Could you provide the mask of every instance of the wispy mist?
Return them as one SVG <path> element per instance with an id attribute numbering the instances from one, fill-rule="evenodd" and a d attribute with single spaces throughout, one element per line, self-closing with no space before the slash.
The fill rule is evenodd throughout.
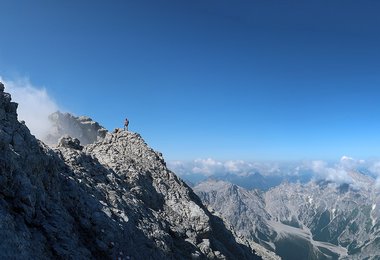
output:
<path id="1" fill-rule="evenodd" d="M 59 109 L 55 101 L 50 97 L 45 88 L 35 86 L 26 78 L 11 80 L 4 79 L 0 76 L 0 80 L 5 84 L 5 92 L 12 94 L 12 101 L 19 103 L 18 110 L 18 119 L 25 121 L 32 134 L 34 134 L 38 139 L 43 139 L 49 131 L 51 127 L 51 123 L 48 118 L 49 115 Z"/>

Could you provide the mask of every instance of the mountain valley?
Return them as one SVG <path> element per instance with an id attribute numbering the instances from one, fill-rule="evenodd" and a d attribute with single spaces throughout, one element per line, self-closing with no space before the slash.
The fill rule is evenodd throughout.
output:
<path id="1" fill-rule="evenodd" d="M 248 190 L 227 182 L 218 180 L 210 180 L 199 184 L 194 189 L 204 203 L 217 212 L 230 223 L 239 234 L 248 239 L 256 242 L 275 252 L 284 259 L 380 259 L 380 205 L 379 192 L 375 184 L 375 179 L 352 171 L 351 175 L 356 183 L 338 185 L 332 182 L 320 181 L 312 181 L 306 184 L 296 183 L 284 183 L 265 192 L 254 190 Z"/>

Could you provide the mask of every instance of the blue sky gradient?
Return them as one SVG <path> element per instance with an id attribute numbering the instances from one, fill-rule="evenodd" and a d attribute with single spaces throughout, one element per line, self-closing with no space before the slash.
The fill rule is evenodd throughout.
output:
<path id="1" fill-rule="evenodd" d="M 0 75 L 6 79 L 29 78 L 36 86 L 44 86 L 60 107 L 79 115 L 89 115 L 109 129 L 121 126 L 125 116 L 129 116 L 131 130 L 141 133 L 152 147 L 163 152 L 168 160 L 187 160 L 210 157 L 222 160 L 238 159 L 251 160 L 338 159 L 344 154 L 358 158 L 380 157 L 380 28 L 380 1 L 144 1 L 6 1 L 0 1 L 1 18 L 0 29 Z"/>

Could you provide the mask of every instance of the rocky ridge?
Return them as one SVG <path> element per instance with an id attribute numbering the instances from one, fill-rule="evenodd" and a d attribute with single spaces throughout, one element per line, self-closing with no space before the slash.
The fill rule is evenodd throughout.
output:
<path id="1" fill-rule="evenodd" d="M 243 239 L 236 238 L 220 218 L 211 214 L 203 205 L 193 191 L 172 172 L 168 170 L 161 154 L 152 150 L 138 134 L 120 130 L 105 134 L 104 138 L 92 144 L 82 147 L 76 139 L 67 136 L 61 139 L 58 145 L 53 150 L 30 134 L 28 128 L 17 120 L 17 104 L 11 101 L 10 95 L 4 92 L 4 86 L 0 83 L 0 230 L 0 257 L 4 259 L 14 258 L 25 259 L 209 259 L 260 259 Z"/>

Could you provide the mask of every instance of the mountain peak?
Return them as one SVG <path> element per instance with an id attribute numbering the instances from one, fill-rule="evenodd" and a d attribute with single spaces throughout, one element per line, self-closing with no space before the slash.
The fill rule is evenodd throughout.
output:
<path id="1" fill-rule="evenodd" d="M 101 139 L 94 135 L 93 142 L 82 147 L 80 139 L 74 136 L 65 136 L 61 138 L 58 146 L 52 149 L 31 135 L 26 125 L 17 121 L 17 105 L 0 85 L 0 202 L 1 220 L 0 257 L 6 259 L 10 258 L 31 259 L 73 258 L 78 259 L 114 259 L 119 258 L 142 259 L 260 259 L 249 245 L 235 236 L 225 225 L 223 221 L 209 212 L 190 188 L 168 169 L 161 154 L 151 149 L 139 134 L 118 129 L 112 133 L 105 133 Z M 73 117 L 69 115 L 62 116 L 75 124 L 82 122 L 78 129 L 82 129 L 82 125 L 89 125 L 98 132 L 103 132 L 102 128 L 87 117 Z M 59 130 L 59 135 L 68 133 Z"/>
<path id="2" fill-rule="evenodd" d="M 82 145 L 90 144 L 103 139 L 108 131 L 102 126 L 97 122 L 86 116 L 75 116 L 69 113 L 64 113 L 57 111 L 49 116 L 49 120 L 51 123 L 51 128 L 48 135 L 43 138 L 44 142 L 52 146 L 56 145 L 60 138 L 65 135 L 68 135 L 79 140 Z"/>

